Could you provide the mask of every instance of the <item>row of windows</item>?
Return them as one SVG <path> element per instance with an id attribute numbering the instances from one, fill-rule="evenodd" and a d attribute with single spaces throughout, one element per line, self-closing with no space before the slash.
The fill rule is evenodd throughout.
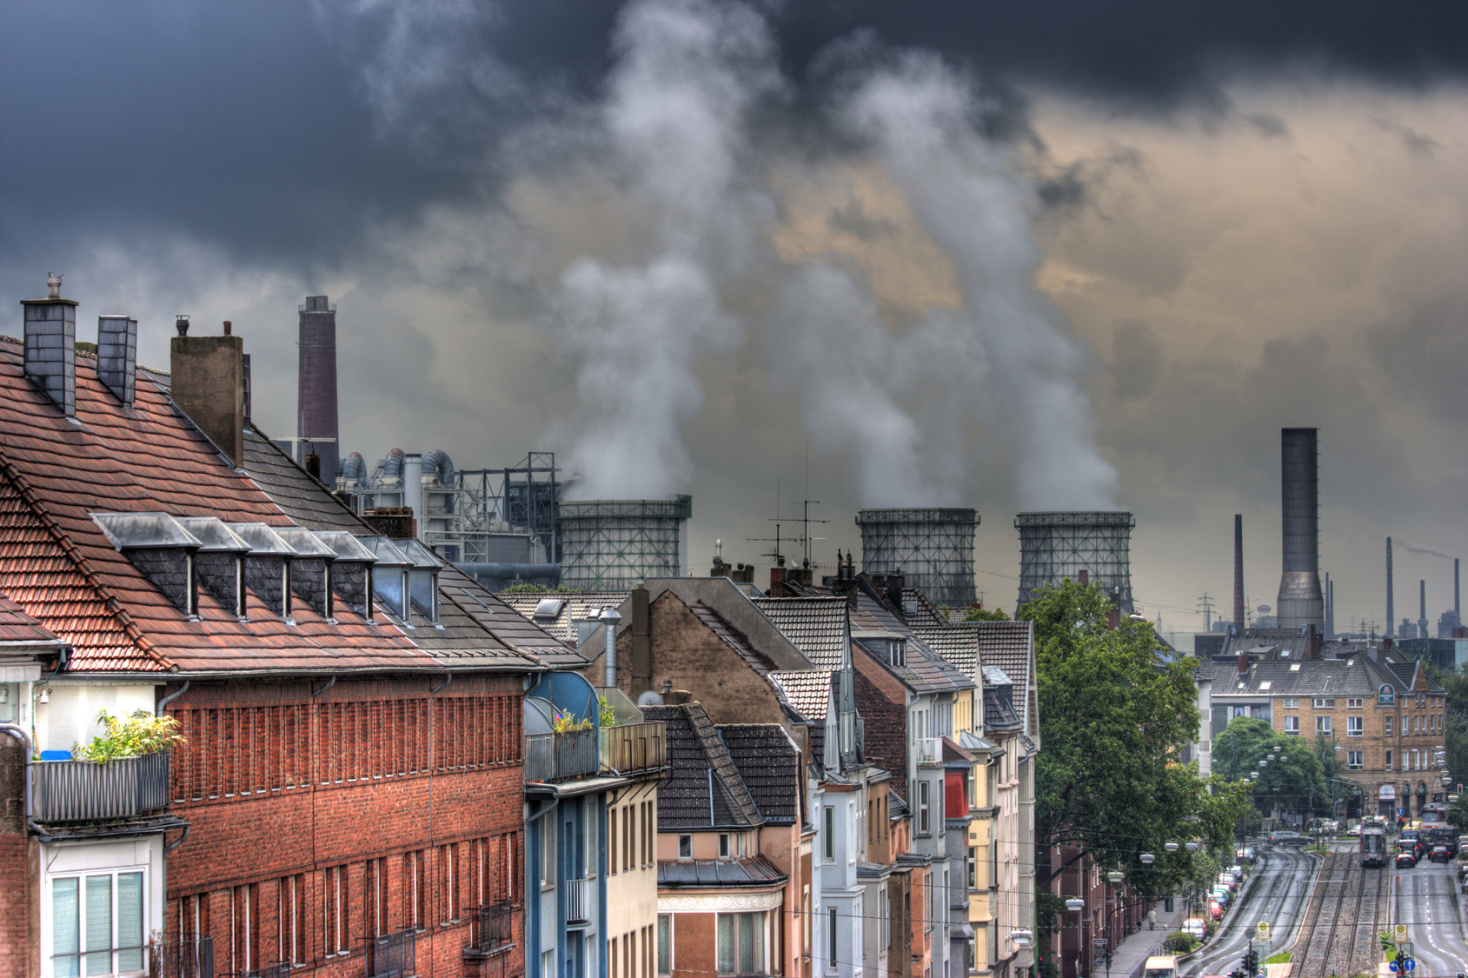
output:
<path id="1" fill-rule="evenodd" d="M 608 813 L 608 874 L 656 865 L 656 802 L 650 800 L 609 808 Z"/>
<path id="2" fill-rule="evenodd" d="M 1436 708 L 1442 707 L 1441 697 L 1431 696 L 1420 692 L 1416 697 L 1416 703 L 1419 708 L 1425 708 L 1431 705 Z M 1336 697 L 1316 697 L 1311 700 L 1313 709 L 1336 709 Z M 1344 700 L 1347 709 L 1364 709 L 1364 698 L 1358 697 L 1349 697 Z M 1283 702 L 1283 709 L 1299 709 L 1301 699 L 1296 697 L 1284 697 Z"/>
<path id="3" fill-rule="evenodd" d="M 200 893 L 179 898 L 174 905 L 177 941 L 213 934 L 217 966 L 223 971 L 241 973 L 276 962 L 303 965 L 314 959 L 347 955 L 366 938 L 405 929 L 426 930 L 435 919 L 441 927 L 459 923 L 471 907 L 517 900 L 519 833 L 464 841 L 325 869 L 319 874 L 297 874 L 270 881 L 233 887 L 221 894 Z M 226 919 L 211 919 L 211 911 L 222 909 Z M 87 974 L 107 973 L 89 968 Z"/>
<path id="4" fill-rule="evenodd" d="M 625 933 L 619 938 L 613 937 L 608 944 L 608 962 L 609 978 L 653 978 L 652 941 L 651 937 L 654 927 L 649 926 Z M 661 930 L 659 926 L 658 964 L 662 965 L 664 954 Z M 668 973 L 660 969 L 659 974 Z"/>
<path id="5" fill-rule="evenodd" d="M 1430 734 L 1444 733 L 1444 716 L 1435 715 L 1418 715 L 1404 718 L 1403 736 Z M 1348 737 L 1364 737 L 1364 716 L 1347 716 L 1346 733 Z M 1316 733 L 1329 736 L 1333 731 L 1333 718 L 1328 716 L 1316 716 Z M 1297 736 L 1300 732 L 1300 718 L 1296 716 L 1283 717 L 1284 733 Z M 1383 731 L 1385 736 L 1392 736 L 1394 724 L 1392 716 L 1383 717 L 1384 725 Z"/>
<path id="6" fill-rule="evenodd" d="M 515 697 L 499 696 L 451 697 L 184 709 L 176 712 L 185 745 L 175 749 L 171 790 L 177 802 L 247 796 L 315 784 L 352 783 L 435 771 L 460 770 L 521 763 L 521 708 Z"/>

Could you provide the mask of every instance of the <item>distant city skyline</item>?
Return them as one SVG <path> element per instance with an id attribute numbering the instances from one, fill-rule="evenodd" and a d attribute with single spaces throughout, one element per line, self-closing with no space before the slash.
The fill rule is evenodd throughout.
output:
<path id="1" fill-rule="evenodd" d="M 1320 428 L 1321 569 L 1336 583 L 1336 629 L 1385 623 L 1384 538 L 1394 537 L 1397 618 L 1418 619 L 1418 580 L 1427 580 L 1429 629 L 1452 603 L 1452 556 L 1468 556 L 1468 284 L 1468 94 L 1467 7 L 1442 4 L 992 4 L 751 6 L 684 4 L 10 4 L 0 10 L 0 258 L 0 333 L 20 335 L 19 300 L 44 295 L 46 272 L 62 272 L 82 323 L 112 312 L 137 318 L 140 362 L 162 367 L 177 312 L 207 334 L 228 318 L 252 355 L 255 419 L 278 439 L 295 435 L 297 306 L 323 293 L 336 305 L 341 453 L 445 449 L 461 469 L 513 465 L 532 450 L 553 450 L 608 493 L 691 492 L 690 561 L 702 573 L 721 537 L 725 561 L 765 564 L 772 517 L 796 524 L 808 480 L 821 565 L 860 542 L 853 516 L 863 504 L 974 506 L 977 586 L 986 604 L 1013 612 L 1020 555 L 1014 513 L 1041 508 L 1123 508 L 1136 514 L 1131 573 L 1139 612 L 1175 631 L 1201 630 L 1200 593 L 1232 609 L 1233 514 L 1244 513 L 1247 606 L 1275 605 L 1280 573 L 1279 428 Z"/>

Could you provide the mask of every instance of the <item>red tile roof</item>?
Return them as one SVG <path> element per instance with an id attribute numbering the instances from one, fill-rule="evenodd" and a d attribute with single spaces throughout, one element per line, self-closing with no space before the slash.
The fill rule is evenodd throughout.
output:
<path id="1" fill-rule="evenodd" d="M 42 626 L 38 621 L 0 592 L 0 646 L 57 644 L 59 640 Z"/>
<path id="2" fill-rule="evenodd" d="M 275 617 L 252 594 L 247 604 L 248 621 L 239 621 L 201 588 L 197 621 L 180 611 L 125 556 L 112 547 L 89 513 L 162 511 L 177 516 L 215 516 L 226 521 L 292 525 L 292 520 L 243 472 L 231 467 L 144 372 L 140 371 L 134 408 L 125 408 L 98 380 L 92 359 L 76 358 L 76 419 L 68 419 L 24 377 L 21 343 L 0 337 L 0 590 L 76 650 L 68 668 L 75 671 L 190 671 L 442 669 L 385 619 L 371 624 L 343 609 L 331 625 L 300 602 L 292 624 Z"/>

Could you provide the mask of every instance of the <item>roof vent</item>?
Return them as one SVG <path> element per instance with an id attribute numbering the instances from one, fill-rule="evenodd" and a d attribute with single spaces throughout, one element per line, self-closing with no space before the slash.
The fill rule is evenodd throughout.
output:
<path id="1" fill-rule="evenodd" d="M 538 620 L 557 619 L 566 603 L 565 599 L 550 598 L 540 599 L 535 609 L 533 617 Z"/>
<path id="2" fill-rule="evenodd" d="M 197 584 L 194 571 L 194 555 L 204 544 L 172 516 L 161 512 L 146 513 L 104 513 L 91 515 L 112 544 L 182 612 L 192 617 L 197 615 Z"/>

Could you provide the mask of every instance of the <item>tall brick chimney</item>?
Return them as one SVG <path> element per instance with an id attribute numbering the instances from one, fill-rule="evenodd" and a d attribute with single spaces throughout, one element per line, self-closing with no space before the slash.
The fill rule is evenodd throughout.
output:
<path id="1" fill-rule="evenodd" d="M 244 397 L 244 369 L 243 338 L 236 335 L 206 336 L 181 335 L 171 338 L 171 393 L 173 401 L 237 468 L 243 463 Z"/>
<path id="2" fill-rule="evenodd" d="M 97 371 L 99 379 L 119 400 L 125 407 L 132 407 L 135 401 L 137 320 L 121 315 L 105 315 L 98 318 Z"/>
<path id="3" fill-rule="evenodd" d="M 66 416 L 75 417 L 75 310 L 78 302 L 60 297 L 61 275 L 47 274 L 48 298 L 33 300 L 21 300 L 24 313 L 24 370 L 28 379 L 45 393 Z"/>

